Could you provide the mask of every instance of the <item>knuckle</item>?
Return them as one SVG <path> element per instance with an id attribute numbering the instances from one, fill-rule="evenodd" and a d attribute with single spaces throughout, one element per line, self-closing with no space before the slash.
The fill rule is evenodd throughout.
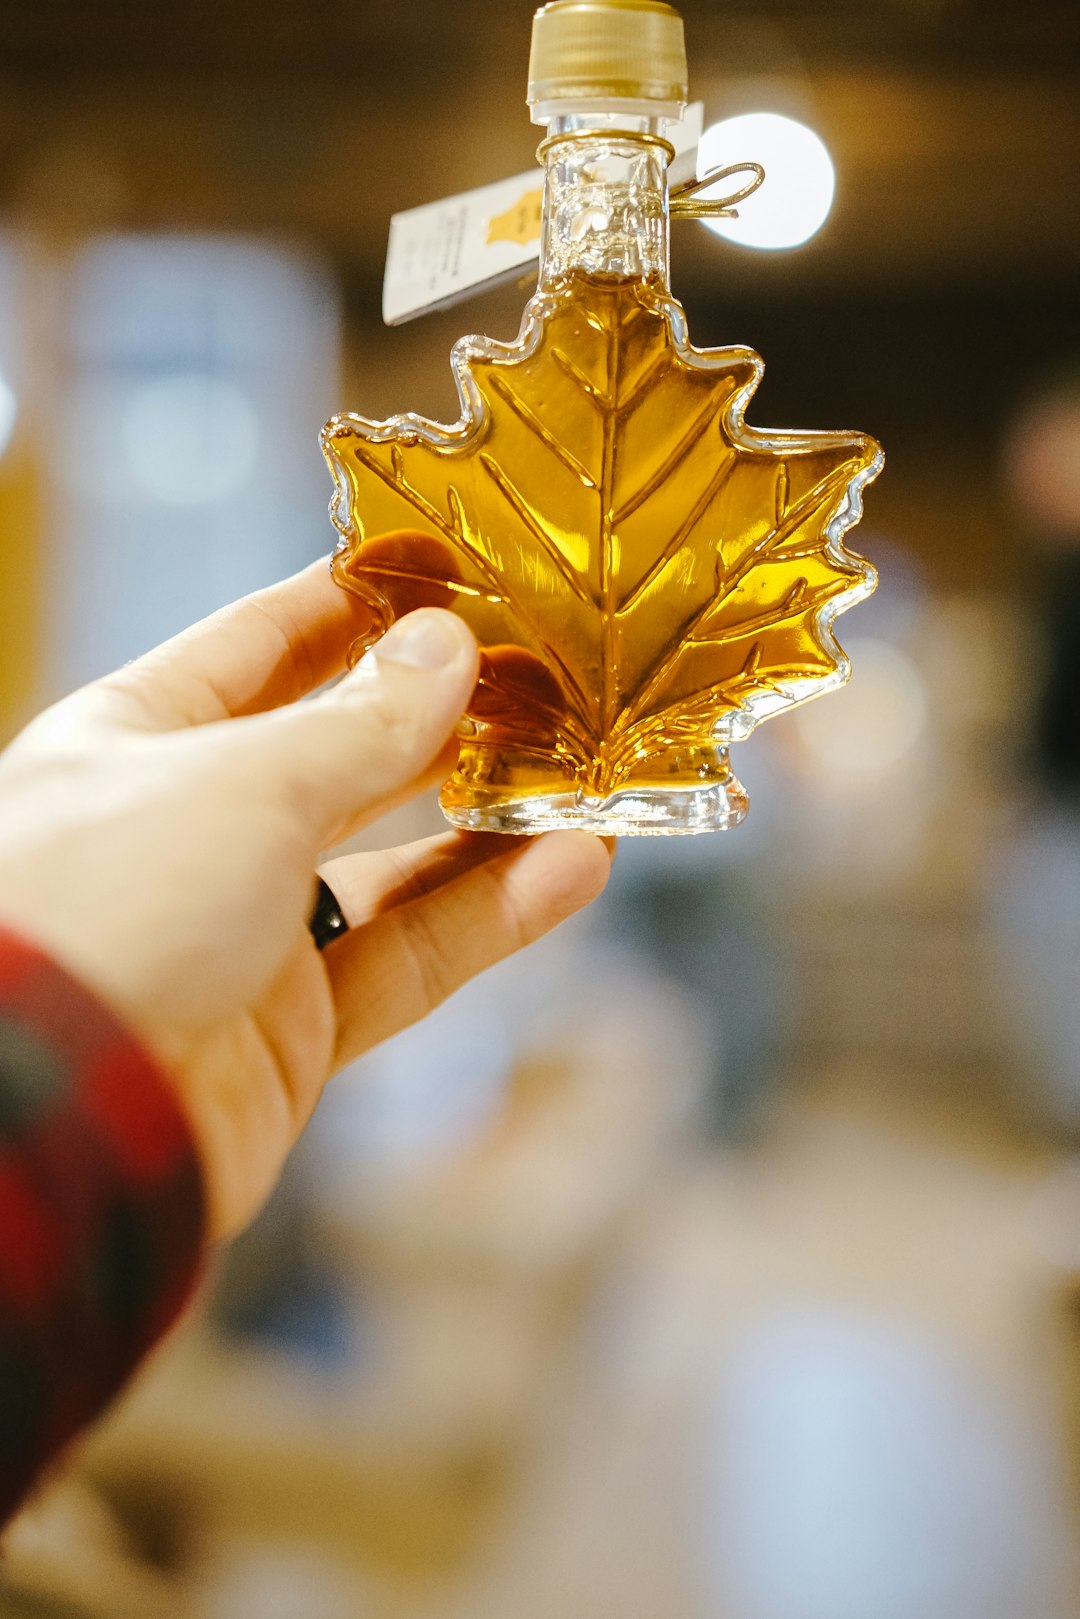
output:
<path id="1" fill-rule="evenodd" d="M 278 670 L 285 673 L 297 690 L 308 690 L 316 683 L 316 671 L 311 647 L 303 629 L 275 597 L 275 586 L 265 591 L 256 593 L 237 604 L 237 611 L 245 614 L 245 622 L 250 623 L 252 630 L 265 636 L 270 647 L 276 652 Z"/>
<path id="2" fill-rule="evenodd" d="M 457 990 L 469 975 L 458 953 L 452 954 L 445 938 L 430 922 L 422 906 L 404 909 L 399 913 L 403 944 L 415 977 L 424 1014 L 439 1006 Z"/>
<path id="3" fill-rule="evenodd" d="M 512 872 L 501 880 L 496 871 L 490 868 L 482 868 L 491 894 L 492 909 L 501 919 L 502 954 L 512 954 L 533 942 L 539 936 L 539 930 L 530 924 L 526 909 L 513 882 Z"/>

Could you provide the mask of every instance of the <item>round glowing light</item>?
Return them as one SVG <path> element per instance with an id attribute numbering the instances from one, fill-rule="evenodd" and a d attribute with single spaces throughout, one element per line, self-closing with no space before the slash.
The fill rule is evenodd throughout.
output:
<path id="1" fill-rule="evenodd" d="M 738 219 L 709 219 L 702 221 L 715 233 L 744 246 L 772 250 L 796 247 L 810 239 L 822 226 L 831 210 L 835 189 L 835 172 L 829 152 L 817 134 L 802 123 L 777 113 L 761 112 L 732 117 L 712 125 L 704 132 L 698 154 L 698 174 L 743 161 L 758 161 L 766 172 L 763 186 L 738 206 Z M 722 182 L 717 195 L 731 188 L 732 181 Z"/>
<path id="2" fill-rule="evenodd" d="M 18 407 L 16 395 L 4 377 L 0 373 L 0 456 L 4 453 L 12 436 L 18 412 Z"/>
<path id="3" fill-rule="evenodd" d="M 145 493 L 166 506 L 192 506 L 214 504 L 234 495 L 248 480 L 255 468 L 259 443 L 259 423 L 249 397 L 231 382 L 216 376 L 191 372 L 161 376 L 141 384 L 130 394 L 123 411 L 121 434 L 124 456 L 132 476 Z"/>
<path id="4" fill-rule="evenodd" d="M 886 642 L 871 638 L 851 638 L 846 645 L 854 671 L 848 686 L 822 704 L 813 702 L 797 710 L 792 719 L 801 743 L 816 764 L 830 774 L 848 782 L 877 780 L 903 765 L 920 740 L 925 727 L 927 705 L 925 692 L 917 667 L 900 651 Z"/>
<path id="5" fill-rule="evenodd" d="M 1064 539 L 1069 545 L 1080 526 L 1080 391 L 1074 383 L 1046 393 L 1027 409 L 1015 426 L 1006 447 L 1006 469 L 1016 504 L 1038 525 L 1046 539 Z"/>

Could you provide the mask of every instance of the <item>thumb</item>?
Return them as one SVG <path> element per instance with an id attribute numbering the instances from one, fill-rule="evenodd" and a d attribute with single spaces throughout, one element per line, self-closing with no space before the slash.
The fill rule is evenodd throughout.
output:
<path id="1" fill-rule="evenodd" d="M 463 713 L 478 678 L 479 656 L 476 641 L 466 624 L 446 610 L 424 608 L 401 618 L 332 691 L 268 715 L 241 722 L 250 732 L 257 728 L 256 746 L 264 792 L 269 771 L 273 785 L 300 809 L 318 843 L 344 824 L 373 818 L 433 763 Z"/>

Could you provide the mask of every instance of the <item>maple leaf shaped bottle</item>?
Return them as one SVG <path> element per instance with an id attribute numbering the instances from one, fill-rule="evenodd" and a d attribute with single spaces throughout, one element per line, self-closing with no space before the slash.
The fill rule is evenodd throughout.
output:
<path id="1" fill-rule="evenodd" d="M 440 797 L 446 818 L 459 827 L 519 834 L 570 826 L 611 834 L 687 833 L 732 827 L 746 815 L 747 795 L 731 771 L 728 750 L 761 720 L 842 684 L 850 670 L 831 628 L 837 615 L 874 589 L 874 570 L 842 545 L 883 456 L 873 439 L 850 433 L 765 431 L 745 425 L 744 410 L 763 373 L 762 361 L 748 348 L 694 349 L 669 284 L 668 126 L 686 108 L 687 77 L 681 18 L 659 0 L 553 0 L 534 19 L 529 98 L 535 122 L 547 124 L 540 278 L 516 343 L 463 338 L 451 354 L 463 412 L 449 427 L 407 413 L 379 423 L 349 413 L 330 420 L 321 440 L 337 486 L 331 512 L 342 538 L 332 565 L 335 577 L 369 607 L 369 624 L 353 650 L 357 656 L 400 615 L 424 604 L 451 607 L 471 624 L 482 647 L 481 678 L 461 728 L 459 765 Z"/>

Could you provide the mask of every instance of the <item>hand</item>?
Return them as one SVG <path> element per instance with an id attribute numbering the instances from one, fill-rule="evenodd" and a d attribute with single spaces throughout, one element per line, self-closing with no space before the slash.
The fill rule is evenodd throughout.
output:
<path id="1" fill-rule="evenodd" d="M 422 1016 L 472 976 L 554 926 L 602 891 L 611 861 L 604 843 L 582 833 L 554 833 L 535 840 L 451 833 L 385 853 L 348 855 L 321 867 L 352 929 L 320 955 L 307 929 L 318 855 L 402 800 L 446 778 L 457 754 L 450 735 L 476 683 L 476 643 L 459 618 L 436 608 L 409 614 L 338 686 L 303 703 L 295 701 L 339 673 L 356 626 L 356 605 L 320 564 L 230 607 L 45 712 L 0 757 L 0 919 L 37 942 L 100 994 L 157 1055 L 190 1123 L 204 1170 L 212 1235 L 235 1233 L 260 1208 L 329 1077 L 344 1062 Z"/>

